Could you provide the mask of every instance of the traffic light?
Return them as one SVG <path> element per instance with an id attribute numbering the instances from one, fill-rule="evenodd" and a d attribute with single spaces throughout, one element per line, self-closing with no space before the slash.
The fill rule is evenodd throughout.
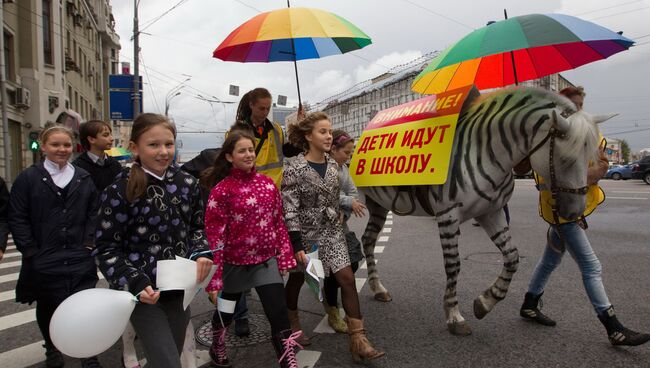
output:
<path id="1" fill-rule="evenodd" d="M 38 140 L 38 137 L 39 133 L 37 132 L 30 132 L 29 135 L 29 149 L 32 151 L 39 151 L 40 149 L 40 144 Z"/>

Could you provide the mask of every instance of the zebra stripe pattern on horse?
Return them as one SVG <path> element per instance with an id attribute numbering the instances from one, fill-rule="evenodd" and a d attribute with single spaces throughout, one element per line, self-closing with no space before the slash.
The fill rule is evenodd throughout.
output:
<path id="1" fill-rule="evenodd" d="M 388 209 L 399 215 L 435 216 L 439 230 L 447 280 L 444 296 L 444 305 L 449 331 L 455 334 L 466 335 L 472 332 L 460 312 L 456 292 L 456 285 L 461 266 L 458 248 L 461 223 L 475 217 L 502 255 L 503 261 L 501 272 L 493 283 L 474 300 L 474 314 L 481 319 L 501 300 L 505 298 L 513 275 L 517 270 L 519 259 L 517 248 L 512 245 L 508 227 L 502 209 L 506 205 L 514 190 L 513 167 L 529 155 L 536 145 L 543 145 L 552 127 L 566 134 L 565 142 L 558 142 L 556 158 L 561 164 L 555 169 L 564 180 L 580 182 L 579 172 L 572 172 L 573 166 L 589 159 L 588 150 L 594 147 L 593 134 L 584 134 L 598 130 L 593 123 L 584 121 L 571 123 L 559 115 L 565 111 L 575 111 L 575 105 L 567 99 L 548 91 L 534 88 L 511 88 L 479 97 L 469 98 L 459 116 L 446 184 L 423 186 L 360 187 L 365 196 L 370 218 L 362 239 L 368 266 L 369 285 L 378 300 L 389 301 L 392 297 L 381 283 L 374 258 L 374 248 L 378 234 L 385 221 Z M 541 149 L 530 157 L 536 171 L 547 172 L 548 168 L 536 163 L 545 161 L 538 159 L 548 150 Z M 583 151 L 578 151 L 570 145 L 586 147 Z"/>

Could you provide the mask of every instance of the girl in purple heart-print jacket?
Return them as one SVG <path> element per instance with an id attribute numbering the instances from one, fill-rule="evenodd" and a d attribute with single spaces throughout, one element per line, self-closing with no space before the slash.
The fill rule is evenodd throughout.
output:
<path id="1" fill-rule="evenodd" d="M 100 269 L 107 281 L 118 288 L 128 286 L 128 290 L 139 297 L 140 302 L 136 306 L 131 316 L 131 322 L 144 347 L 148 362 L 154 367 L 171 368 L 181 368 L 180 356 L 191 311 L 183 308 L 183 290 L 155 291 L 158 260 L 174 259 L 178 256 L 187 258 L 197 253 L 197 284 L 207 277 L 213 260 L 203 231 L 203 203 L 197 180 L 172 163 L 175 149 L 175 128 L 164 116 L 146 113 L 138 116 L 133 123 L 129 148 L 136 158 L 133 167 L 105 189 L 100 198 L 100 207 L 96 232 L 96 257 Z"/>

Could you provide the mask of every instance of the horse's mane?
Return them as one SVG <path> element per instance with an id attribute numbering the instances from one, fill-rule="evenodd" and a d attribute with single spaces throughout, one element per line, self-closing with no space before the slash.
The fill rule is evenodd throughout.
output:
<path id="1" fill-rule="evenodd" d="M 600 134 L 596 123 L 594 123 L 591 115 L 581 110 L 574 113 L 566 119 L 570 125 L 570 131 L 567 138 L 568 140 L 568 151 L 563 153 L 568 157 L 577 159 L 577 158 L 582 156 L 582 150 L 586 148 L 586 152 L 589 152 L 587 158 L 594 162 L 598 159 L 598 154 L 600 142 Z"/>
<path id="2" fill-rule="evenodd" d="M 482 94 L 471 103 L 470 109 L 475 108 L 487 100 L 498 100 L 507 95 L 513 94 L 514 100 L 518 100 L 516 97 L 524 95 L 532 95 L 534 100 L 546 101 L 555 103 L 560 112 L 565 112 L 571 114 L 577 111 L 575 104 L 567 98 L 554 92 L 538 87 L 515 86 L 513 87 L 503 88 L 498 90 Z"/>

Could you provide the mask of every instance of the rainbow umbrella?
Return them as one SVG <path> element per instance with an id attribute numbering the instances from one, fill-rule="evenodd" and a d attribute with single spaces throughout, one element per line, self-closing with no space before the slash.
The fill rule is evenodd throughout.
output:
<path id="1" fill-rule="evenodd" d="M 235 29 L 217 48 L 213 53 L 213 57 L 226 61 L 245 62 L 260 62 L 293 61 L 296 75 L 299 103 L 300 101 L 300 91 L 296 61 L 317 58 L 344 53 L 360 49 L 372 43 L 371 39 L 361 30 L 345 19 L 335 14 L 318 9 L 306 8 L 288 8 L 259 14 Z"/>
<path id="2" fill-rule="evenodd" d="M 107 154 L 107 155 L 115 158 L 119 160 L 122 159 L 126 159 L 131 157 L 131 152 L 126 149 L 122 147 L 112 147 L 111 149 L 103 151 Z"/>
<path id="3" fill-rule="evenodd" d="M 473 84 L 480 89 L 485 89 L 505 86 L 575 68 L 594 61 L 607 58 L 632 46 L 634 41 L 596 24 L 571 16 L 559 14 L 532 14 L 510 18 L 492 23 L 469 34 L 436 56 L 427 67 L 417 76 L 412 85 L 412 91 L 424 94 L 433 94 Z"/>

